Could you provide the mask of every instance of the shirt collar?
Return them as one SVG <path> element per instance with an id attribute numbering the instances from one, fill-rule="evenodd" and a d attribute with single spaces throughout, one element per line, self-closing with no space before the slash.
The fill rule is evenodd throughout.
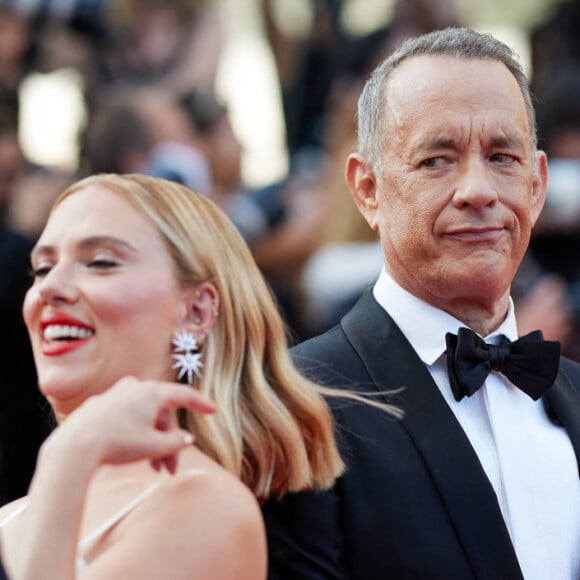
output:
<path id="1" fill-rule="evenodd" d="M 451 332 L 456 334 L 458 329 L 467 326 L 449 314 L 429 304 L 410 293 L 399 285 L 383 267 L 379 277 L 373 289 L 373 294 L 378 303 L 388 312 L 415 350 L 423 362 L 428 365 L 433 365 L 446 349 L 445 337 L 446 333 Z M 510 297 L 507 317 L 498 328 L 484 339 L 492 343 L 494 338 L 503 335 L 512 341 L 518 339 L 513 303 Z"/>

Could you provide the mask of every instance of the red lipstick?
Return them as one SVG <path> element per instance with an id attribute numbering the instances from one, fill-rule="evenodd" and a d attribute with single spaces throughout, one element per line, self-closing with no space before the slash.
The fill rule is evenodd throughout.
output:
<path id="1" fill-rule="evenodd" d="M 45 356 L 56 356 L 65 354 L 79 348 L 87 342 L 94 334 L 94 330 L 80 320 L 67 314 L 61 313 L 57 313 L 42 320 L 40 325 L 42 332 L 42 351 Z"/>

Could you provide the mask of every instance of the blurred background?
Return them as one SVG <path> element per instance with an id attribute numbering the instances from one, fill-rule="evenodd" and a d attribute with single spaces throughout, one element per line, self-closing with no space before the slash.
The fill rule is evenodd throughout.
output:
<path id="1" fill-rule="evenodd" d="M 376 64 L 409 37 L 440 28 L 460 25 L 492 33 L 517 50 L 536 99 L 540 144 L 550 155 L 551 179 L 547 205 L 513 288 L 522 334 L 536 328 L 562 343 L 565 353 L 580 361 L 580 0 L 227 0 L 0 0 L 0 343 L 0 504 L 25 493 L 40 443 L 54 425 L 48 406 L 38 393 L 30 350 L 20 311 L 23 295 L 29 284 L 28 255 L 45 222 L 52 200 L 71 182 L 94 172 L 139 172 L 179 181 L 216 201 L 230 217 L 249 244 L 274 293 L 287 324 L 290 342 L 297 342 L 332 327 L 380 272 L 382 259 L 378 241 L 357 212 L 343 181 L 344 161 L 356 145 L 355 122 L 356 101 L 365 80 Z"/>
<path id="2" fill-rule="evenodd" d="M 79 164 L 78 134 L 88 119 L 84 99 L 88 81 L 100 81 L 86 75 L 104 73 L 101 58 L 113 66 L 112 55 L 106 56 L 101 51 L 111 51 L 112 34 L 124 37 L 125 53 L 130 42 L 141 45 L 132 49 L 138 54 L 126 55 L 124 60 L 133 59 L 133 65 L 115 66 L 115 79 L 130 83 L 137 81 L 158 85 L 154 74 L 146 80 L 145 68 L 164 68 L 185 49 L 176 37 L 184 32 L 172 28 L 167 15 L 184 10 L 199 11 L 202 5 L 213 6 L 215 22 L 203 22 L 204 39 L 190 49 L 200 52 L 198 57 L 192 56 L 191 69 L 183 68 L 183 79 L 173 78 L 168 87 L 177 91 L 200 86 L 211 89 L 229 108 L 231 122 L 243 147 L 242 168 L 244 179 L 250 185 L 264 185 L 283 177 L 288 169 L 288 150 L 280 81 L 304 58 L 307 42 L 323 41 L 322 35 L 341 35 L 333 41 L 362 39 L 388 27 L 394 19 L 403 20 L 408 28 L 415 18 L 418 28 L 458 23 L 499 36 L 517 50 L 527 71 L 531 73 L 530 30 L 549 17 L 559 2 L 552 0 L 488 0 L 476 3 L 465 0 L 405 0 L 397 2 L 393 0 L 240 0 L 145 2 L 116 0 L 0 0 L 6 11 L 14 10 L 33 22 L 31 38 L 24 39 L 26 25 L 5 13 L 2 29 L 12 36 L 1 41 L 7 53 L 10 45 L 33 43 L 35 55 L 27 54 L 29 68 L 21 78 L 15 69 L 4 74 L 17 75 L 22 101 L 20 136 L 23 148 L 30 159 L 41 164 L 73 171 Z M 142 28 L 139 40 L 125 21 L 134 17 L 132 29 Z M 205 60 L 206 71 L 197 70 L 196 59 Z M 349 53 L 343 44 L 341 60 Z M 322 22 L 324 14 L 335 22 Z M 50 106 L 51 115 L 42 114 Z M 413 35 L 408 29 L 400 35 Z M 96 64 L 101 71 L 90 70 Z M 280 42 L 287 42 L 282 52 Z M 434 22 L 418 22 L 431 18 Z"/>

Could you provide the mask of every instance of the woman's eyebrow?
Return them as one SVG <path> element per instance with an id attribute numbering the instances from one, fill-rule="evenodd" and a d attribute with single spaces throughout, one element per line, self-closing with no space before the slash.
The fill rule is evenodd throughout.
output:
<path id="1" fill-rule="evenodd" d="M 107 235 L 101 235 L 99 236 L 91 236 L 80 241 L 78 245 L 81 250 L 88 250 L 96 247 L 105 246 L 110 246 L 119 247 L 128 252 L 133 254 L 137 253 L 137 249 L 131 244 L 123 239 Z M 47 244 L 43 245 L 41 244 L 34 247 L 31 253 L 31 260 L 42 255 L 52 255 L 56 252 L 54 246 Z"/>

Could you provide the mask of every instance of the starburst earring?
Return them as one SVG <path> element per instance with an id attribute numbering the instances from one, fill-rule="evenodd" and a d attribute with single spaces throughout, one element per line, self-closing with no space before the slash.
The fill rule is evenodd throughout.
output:
<path id="1" fill-rule="evenodd" d="M 201 368 L 203 364 L 201 360 L 202 355 L 198 350 L 198 345 L 192 333 L 183 330 L 176 333 L 172 340 L 175 354 L 171 354 L 176 361 L 172 368 L 179 369 L 177 380 L 181 380 L 186 375 L 188 384 L 192 385 L 194 373 L 199 378 L 201 378 Z"/>

